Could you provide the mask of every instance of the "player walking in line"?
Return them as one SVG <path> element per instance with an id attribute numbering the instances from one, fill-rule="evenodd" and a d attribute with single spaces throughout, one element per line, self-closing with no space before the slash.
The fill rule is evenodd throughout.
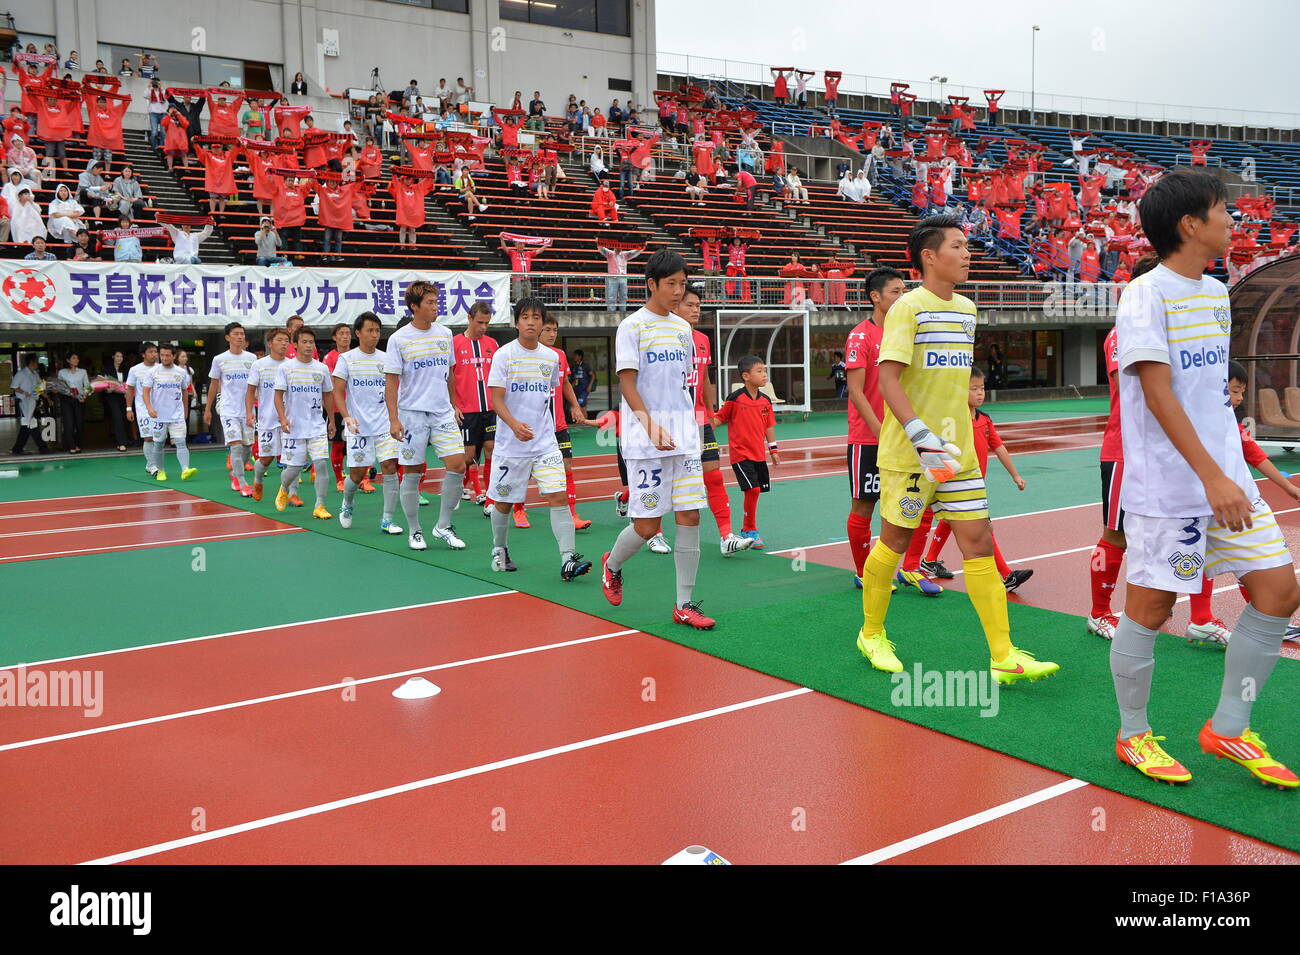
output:
<path id="1" fill-rule="evenodd" d="M 283 512 L 289 504 L 290 489 L 309 462 L 314 468 L 315 504 L 312 513 L 313 518 L 328 520 L 333 516 L 325 507 L 330 484 L 329 439 L 334 429 L 333 383 L 328 367 L 316 359 L 315 333 L 304 325 L 294 335 L 295 357 L 286 361 L 279 367 L 275 384 L 274 402 L 282 434 L 282 459 L 286 466 L 281 476 L 281 488 L 275 499 L 276 510 Z"/>
<path id="2" fill-rule="evenodd" d="M 165 343 L 158 347 L 159 363 L 152 370 L 150 377 L 142 382 L 142 396 L 148 418 L 152 419 L 156 468 L 155 479 L 161 483 L 169 480 L 164 466 L 166 440 L 170 436 L 174 444 L 181 469 L 181 481 L 189 481 L 199 470 L 190 466 L 190 454 L 187 444 L 183 397 L 189 380 L 185 369 L 175 363 L 175 347 Z"/>
<path id="3" fill-rule="evenodd" d="M 156 445 L 154 441 L 154 423 L 148 413 L 143 396 L 143 388 L 147 386 L 158 359 L 158 347 L 152 343 L 146 343 L 142 348 L 142 362 L 132 366 L 127 377 L 126 388 L 127 420 L 135 420 L 141 439 L 146 472 L 154 477 L 159 469 Z"/>
<path id="4" fill-rule="evenodd" d="M 264 339 L 267 353 L 251 365 L 246 385 L 245 406 L 246 422 L 257 431 L 258 458 L 255 462 L 251 496 L 254 501 L 262 501 L 264 476 L 274 459 L 282 454 L 282 434 L 275 399 L 275 385 L 280 368 L 285 362 L 291 334 L 285 329 L 274 329 L 267 332 Z"/>
<path id="5" fill-rule="evenodd" d="M 569 380 L 570 367 L 566 353 L 556 346 L 559 329 L 558 319 L 548 310 L 544 311 L 540 342 L 555 351 L 559 357 L 562 378 L 554 393 L 554 420 L 558 445 L 564 463 L 566 483 L 566 500 L 576 530 L 584 530 L 590 527 L 592 522 L 581 517 L 576 510 L 576 486 L 572 470 L 572 443 L 565 409 L 567 404 L 573 415 L 573 424 L 587 425 L 585 411 L 578 402 L 573 386 Z"/>
<path id="6" fill-rule="evenodd" d="M 469 487 L 462 489 L 462 499 L 471 500 L 481 506 L 485 505 L 484 481 L 480 477 L 478 464 L 480 452 L 484 462 L 484 474 L 490 478 L 491 462 L 496 425 L 487 378 L 492 359 L 499 345 L 487 332 L 491 317 L 491 306 L 486 302 L 478 301 L 469 308 L 467 329 L 453 337 L 454 364 L 453 369 L 456 408 L 461 413 L 461 429 L 467 463 L 466 478 Z"/>
<path id="7" fill-rule="evenodd" d="M 245 497 L 252 497 L 252 489 L 243 479 L 247 457 L 254 440 L 254 429 L 248 425 L 245 403 L 249 373 L 257 358 L 246 348 L 246 332 L 239 322 L 232 322 L 225 325 L 224 336 L 229 348 L 213 358 L 209 376 L 211 380 L 204 409 L 203 420 L 205 427 L 210 427 L 213 407 L 215 401 L 230 459 L 231 488 Z"/>

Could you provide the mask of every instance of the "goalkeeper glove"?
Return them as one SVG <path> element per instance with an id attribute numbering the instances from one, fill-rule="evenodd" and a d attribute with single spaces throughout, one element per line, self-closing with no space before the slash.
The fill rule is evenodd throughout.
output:
<path id="1" fill-rule="evenodd" d="M 960 468 L 959 460 L 962 454 L 961 449 L 949 442 L 939 440 L 919 418 L 913 418 L 904 425 L 904 430 L 914 447 L 927 480 L 937 484 L 951 480 L 958 472 Z"/>

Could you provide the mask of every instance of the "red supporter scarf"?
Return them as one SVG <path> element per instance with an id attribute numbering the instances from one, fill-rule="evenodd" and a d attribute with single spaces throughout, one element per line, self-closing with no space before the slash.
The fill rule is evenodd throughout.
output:
<path id="1" fill-rule="evenodd" d="M 100 239 L 114 240 L 126 237 L 162 237 L 166 235 L 166 231 L 160 226 L 151 227 L 134 227 L 122 229 L 105 230 L 99 233 Z"/>
<path id="2" fill-rule="evenodd" d="M 193 227 L 201 227 L 214 223 L 209 215 L 177 213 L 161 210 L 157 212 L 156 217 L 159 222 L 178 226 L 183 225 L 189 225 Z"/>
<path id="3" fill-rule="evenodd" d="M 502 232 L 499 238 L 504 241 L 510 241 L 516 244 L 546 248 L 550 246 L 554 240 L 549 237 L 544 237 L 530 236 L 521 234 Z"/>
<path id="4" fill-rule="evenodd" d="M 28 62 L 46 64 L 57 64 L 58 60 L 56 56 L 48 54 L 41 54 L 21 53 L 14 56 L 14 63 Z"/>

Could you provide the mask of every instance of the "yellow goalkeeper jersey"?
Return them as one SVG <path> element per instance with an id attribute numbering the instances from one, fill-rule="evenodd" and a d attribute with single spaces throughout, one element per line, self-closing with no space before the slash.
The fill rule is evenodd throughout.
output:
<path id="1" fill-rule="evenodd" d="M 973 302 L 957 293 L 949 300 L 942 299 L 921 285 L 902 295 L 890 309 L 885 319 L 878 361 L 897 361 L 907 366 L 901 373 L 901 383 L 918 417 L 941 439 L 948 440 L 961 449 L 959 473 L 978 467 L 973 444 L 972 421 L 968 399 L 977 311 Z M 912 472 L 919 469 L 919 462 L 911 441 L 887 405 L 880 433 L 878 466 L 883 469 Z"/>

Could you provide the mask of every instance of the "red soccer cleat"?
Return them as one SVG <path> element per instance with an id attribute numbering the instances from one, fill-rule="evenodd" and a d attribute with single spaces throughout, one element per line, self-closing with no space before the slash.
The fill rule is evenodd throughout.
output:
<path id="1" fill-rule="evenodd" d="M 374 493 L 376 489 L 368 477 L 362 479 L 360 486 L 362 492 L 367 494 Z"/>
<path id="2" fill-rule="evenodd" d="M 715 627 L 716 621 L 703 615 L 700 611 L 698 602 L 689 602 L 681 607 L 675 607 L 673 613 L 673 623 L 687 625 L 699 630 L 710 630 Z"/>
<path id="3" fill-rule="evenodd" d="M 603 555 L 601 563 L 602 567 L 601 582 L 603 594 L 611 605 L 618 606 L 622 601 L 622 577 L 620 571 L 612 571 L 608 569 L 607 564 L 610 555 L 608 552 Z"/>
<path id="4" fill-rule="evenodd" d="M 572 514 L 575 527 L 575 530 L 584 530 L 590 528 L 592 525 L 592 521 L 581 517 L 575 510 Z"/>

